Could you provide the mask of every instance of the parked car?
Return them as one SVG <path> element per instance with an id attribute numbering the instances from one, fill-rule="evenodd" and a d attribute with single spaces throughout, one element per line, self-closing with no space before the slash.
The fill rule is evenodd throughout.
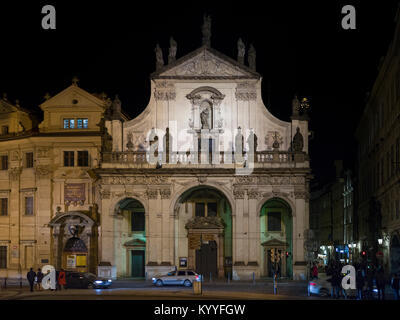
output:
<path id="1" fill-rule="evenodd" d="M 315 294 L 321 296 L 326 297 L 330 296 L 331 292 L 331 283 L 327 280 L 329 280 L 329 277 L 324 274 L 320 274 L 318 279 L 313 279 L 309 281 L 308 285 L 308 289 L 309 295 Z"/>
<path id="2" fill-rule="evenodd" d="M 94 274 L 90 273 L 72 272 L 67 272 L 66 277 L 66 288 L 78 288 L 85 289 L 90 288 L 88 289 L 97 288 L 108 288 L 112 285 L 112 280 L 98 277 Z"/>
<path id="3" fill-rule="evenodd" d="M 159 287 L 165 285 L 183 285 L 187 287 L 193 286 L 192 285 L 194 281 L 201 281 L 201 275 L 200 275 L 195 272 L 191 270 L 180 270 L 176 271 L 172 271 L 165 275 L 156 275 L 156 276 L 152 278 L 152 283 Z"/>
<path id="4" fill-rule="evenodd" d="M 330 280 L 332 278 L 328 276 L 327 275 L 323 273 L 321 274 L 320 274 L 318 279 L 316 279 L 310 280 L 308 285 L 309 295 L 313 295 L 312 294 L 321 296 L 326 297 L 331 296 L 331 292 L 332 288 Z M 346 291 L 345 289 L 346 297 L 349 299 L 353 299 L 357 298 L 357 290 L 355 289 L 347 289 Z M 375 283 L 374 284 L 372 295 L 374 297 L 377 295 L 377 291 Z M 341 289 L 340 291 L 340 295 L 344 295 Z M 362 290 L 364 291 L 364 295 L 366 294 L 366 290 Z"/>

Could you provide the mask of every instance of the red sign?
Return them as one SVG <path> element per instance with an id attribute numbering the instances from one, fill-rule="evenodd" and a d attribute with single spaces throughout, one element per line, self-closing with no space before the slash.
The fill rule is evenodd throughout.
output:
<path id="1" fill-rule="evenodd" d="M 376 253 L 376 257 L 378 258 L 382 258 L 384 254 L 382 253 L 384 252 L 379 251 Z"/>

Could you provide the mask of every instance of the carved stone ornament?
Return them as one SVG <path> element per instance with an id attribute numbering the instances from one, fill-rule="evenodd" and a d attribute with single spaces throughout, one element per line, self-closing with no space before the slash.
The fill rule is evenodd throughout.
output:
<path id="1" fill-rule="evenodd" d="M 103 199 L 109 199 L 111 198 L 111 194 L 110 190 L 101 190 L 100 193 L 100 198 Z"/>
<path id="2" fill-rule="evenodd" d="M 154 99 L 164 101 L 169 100 L 175 100 L 176 96 L 176 93 L 174 84 L 166 81 L 161 81 L 163 82 L 157 82 L 154 94 Z"/>
<path id="3" fill-rule="evenodd" d="M 16 167 L 9 169 L 9 173 L 10 179 L 14 181 L 18 179 L 22 171 L 22 167 Z"/>
<path id="4" fill-rule="evenodd" d="M 50 149 L 46 147 L 39 147 L 37 151 L 37 158 L 45 158 L 49 157 L 49 151 Z"/>
<path id="5" fill-rule="evenodd" d="M 118 176 L 115 176 L 111 177 L 103 177 L 102 180 L 103 184 L 120 185 L 154 185 L 165 184 L 169 181 L 167 177 L 163 176 L 135 177 Z"/>
<path id="6" fill-rule="evenodd" d="M 248 190 L 247 192 L 249 200 L 250 199 L 259 199 L 261 195 L 261 193 L 259 191 L 255 190 Z"/>
<path id="7" fill-rule="evenodd" d="M 161 200 L 162 199 L 170 199 L 171 195 L 171 190 L 169 189 L 160 189 Z"/>
<path id="8" fill-rule="evenodd" d="M 219 217 L 194 217 L 194 218 L 188 221 L 185 226 L 186 229 L 219 229 L 224 228 L 223 220 Z"/>
<path id="9" fill-rule="evenodd" d="M 198 178 L 198 182 L 201 184 L 203 184 L 207 181 L 207 177 L 203 176 L 199 176 Z"/>
<path id="10" fill-rule="evenodd" d="M 242 190 L 235 189 L 233 192 L 235 200 L 236 199 L 244 199 L 245 192 L 246 191 Z"/>
<path id="11" fill-rule="evenodd" d="M 146 190 L 146 197 L 149 199 L 157 199 L 158 197 L 158 190 L 154 189 L 150 189 Z"/>
<path id="12" fill-rule="evenodd" d="M 51 168 L 47 165 L 38 165 L 36 166 L 35 167 L 35 172 L 36 176 L 40 178 L 44 178 L 48 177 L 48 175 L 52 173 Z"/>
<path id="13" fill-rule="evenodd" d="M 242 82 L 237 84 L 235 96 L 237 100 L 241 101 L 245 101 L 256 100 L 257 98 L 257 94 L 256 87 L 255 83 L 246 82 Z"/>
<path id="14" fill-rule="evenodd" d="M 249 76 L 244 72 L 237 66 L 231 64 L 214 55 L 208 51 L 204 50 L 199 54 L 174 68 L 168 70 L 161 74 L 162 76 L 171 77 L 196 77 L 194 78 L 203 77 L 238 77 Z"/>
<path id="15" fill-rule="evenodd" d="M 235 184 L 247 185 L 248 184 L 255 184 L 256 182 L 256 177 L 248 176 L 240 176 L 235 179 Z"/>

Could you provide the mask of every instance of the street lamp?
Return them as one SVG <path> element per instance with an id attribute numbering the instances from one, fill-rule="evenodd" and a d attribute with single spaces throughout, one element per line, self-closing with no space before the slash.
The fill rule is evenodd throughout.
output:
<path id="1" fill-rule="evenodd" d="M 379 245 L 382 245 L 383 241 L 382 237 L 381 239 L 380 237 L 378 240 Z"/>

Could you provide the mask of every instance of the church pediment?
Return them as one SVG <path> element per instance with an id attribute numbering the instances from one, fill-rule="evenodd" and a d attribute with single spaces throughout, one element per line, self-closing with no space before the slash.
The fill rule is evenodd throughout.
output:
<path id="1" fill-rule="evenodd" d="M 273 239 L 266 241 L 262 243 L 262 246 L 267 247 L 278 247 L 276 248 L 283 247 L 287 247 L 288 245 L 288 243 L 274 238 Z"/>
<path id="2" fill-rule="evenodd" d="M 152 75 L 153 78 L 158 78 L 197 79 L 223 78 L 232 79 L 248 79 L 259 78 L 260 75 L 244 65 L 240 64 L 236 61 L 206 46 L 203 46 L 197 50 L 177 60 L 173 63 L 166 66 Z"/>
<path id="3" fill-rule="evenodd" d="M 77 107 L 94 108 L 102 110 L 105 108 L 105 102 L 93 95 L 80 88 L 76 85 L 72 85 L 67 88 L 53 97 L 50 98 L 41 105 L 42 110 L 53 107 L 71 107 L 75 108 Z"/>

